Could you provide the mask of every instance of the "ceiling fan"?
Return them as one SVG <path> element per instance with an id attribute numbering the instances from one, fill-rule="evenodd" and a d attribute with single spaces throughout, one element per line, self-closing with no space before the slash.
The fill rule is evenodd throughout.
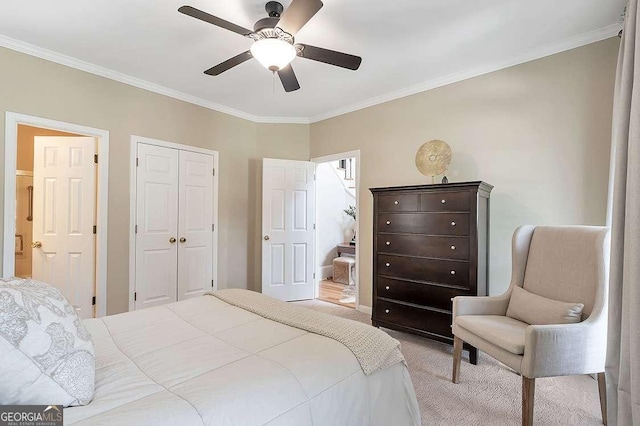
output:
<path id="1" fill-rule="evenodd" d="M 362 58 L 357 56 L 295 42 L 294 35 L 324 6 L 321 0 L 293 0 L 285 12 L 283 5 L 276 1 L 269 1 L 265 7 L 268 17 L 261 19 L 256 22 L 252 31 L 222 19 L 190 6 L 182 6 L 177 10 L 184 14 L 252 39 L 254 42 L 249 50 L 225 61 L 205 71 L 205 74 L 216 76 L 252 58 L 256 58 L 263 66 L 278 75 L 286 92 L 292 92 L 300 88 L 297 78 L 290 64 L 296 56 L 352 70 L 357 70 L 361 64 Z"/>

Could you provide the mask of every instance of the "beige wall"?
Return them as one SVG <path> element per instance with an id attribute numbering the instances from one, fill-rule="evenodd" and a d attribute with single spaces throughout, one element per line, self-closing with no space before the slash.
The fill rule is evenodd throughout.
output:
<path id="1" fill-rule="evenodd" d="M 128 309 L 128 273 L 129 185 L 129 152 L 131 135 L 138 135 L 220 151 L 219 238 L 219 268 L 218 277 L 220 288 L 233 287 L 254 288 L 258 262 L 253 245 L 259 238 L 256 227 L 256 212 L 258 161 L 263 156 L 285 156 L 302 159 L 309 159 L 309 126 L 291 125 L 261 125 L 193 105 L 13 51 L 0 48 L 0 114 L 10 111 L 108 130 L 110 134 L 108 269 L 108 314 L 122 312 Z M 4 119 L 0 119 L 0 138 L 4 141 Z M 4 150 L 0 162 L 4 165 Z"/>
<path id="2" fill-rule="evenodd" d="M 357 149 L 362 151 L 359 232 L 361 274 L 360 303 L 371 304 L 372 200 L 368 187 L 424 183 L 431 181 L 414 170 L 414 153 L 423 142 L 436 138 L 446 140 L 453 148 L 453 160 L 448 176 L 450 181 L 484 180 L 494 185 L 491 210 L 491 292 L 500 293 L 507 285 L 510 272 L 510 236 L 516 226 L 523 223 L 546 224 L 604 224 L 614 72 L 619 39 L 612 39 L 310 125 L 256 124 L 16 52 L 0 48 L 0 112 L 11 111 L 110 130 L 108 313 L 125 312 L 128 301 L 129 147 L 132 134 L 212 149 L 220 151 L 219 286 L 260 289 L 261 263 L 261 158 L 305 159 Z M 0 138 L 4 137 L 4 120 L 0 120 Z"/>
<path id="3" fill-rule="evenodd" d="M 315 157 L 357 149 L 361 150 L 361 184 L 358 241 L 360 245 L 360 304 L 371 305 L 372 271 L 372 197 L 368 187 L 431 183 L 431 179 L 421 175 L 414 166 L 415 151 L 429 139 L 441 139 L 449 143 L 453 151 L 451 167 L 447 174 L 450 182 L 483 180 L 495 186 L 491 197 L 490 288 L 493 295 L 504 291 L 510 279 L 510 239 L 513 231 L 519 224 L 604 224 L 607 189 L 614 77 L 619 40 L 615 38 L 584 47 L 320 122 L 311 125 L 311 156 Z"/>

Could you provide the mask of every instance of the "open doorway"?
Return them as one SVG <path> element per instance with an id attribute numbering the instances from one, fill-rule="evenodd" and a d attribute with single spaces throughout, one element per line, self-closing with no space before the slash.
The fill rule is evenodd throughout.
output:
<path id="1" fill-rule="evenodd" d="M 22 278 L 33 278 L 33 253 L 36 248 L 32 246 L 42 238 L 34 238 L 33 227 L 34 211 L 34 167 L 35 145 L 36 138 L 59 137 L 80 137 L 81 135 L 19 124 L 17 133 L 16 178 L 16 212 L 15 247 L 15 276 Z M 39 168 L 38 174 L 41 174 L 42 168 Z"/>
<path id="2" fill-rule="evenodd" d="M 314 159 L 316 163 L 316 251 L 317 255 L 316 280 L 318 284 L 316 295 L 317 299 L 351 308 L 356 308 L 358 297 L 357 232 L 357 216 L 359 152 L 350 152 Z"/>
<path id="3" fill-rule="evenodd" d="M 7 127 L 5 159 L 5 207 L 3 275 L 37 279 L 57 287 L 78 310 L 82 319 L 104 315 L 106 310 L 106 192 L 108 159 L 106 155 L 108 151 L 108 132 L 55 121 L 11 113 L 7 113 Z M 101 156 L 103 161 L 99 169 L 98 162 Z"/>

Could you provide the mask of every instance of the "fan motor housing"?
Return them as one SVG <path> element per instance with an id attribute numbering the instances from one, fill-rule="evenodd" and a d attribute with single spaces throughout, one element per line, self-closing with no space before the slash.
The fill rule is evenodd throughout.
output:
<path id="1" fill-rule="evenodd" d="M 279 21 L 279 18 L 273 17 L 269 17 L 258 20 L 254 25 L 254 32 L 258 32 L 264 29 L 270 29 L 275 28 Z"/>

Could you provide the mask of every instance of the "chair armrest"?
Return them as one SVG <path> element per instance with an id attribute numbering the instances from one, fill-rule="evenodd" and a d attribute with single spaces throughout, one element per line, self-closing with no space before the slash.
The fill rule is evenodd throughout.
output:
<path id="1" fill-rule="evenodd" d="M 606 317 L 592 320 L 588 319 L 580 323 L 574 324 L 532 325 L 527 328 L 525 334 L 525 351 L 522 363 L 521 373 L 527 377 L 532 378 L 582 374 L 590 374 L 604 371 L 607 345 L 606 336 Z"/>
<path id="2" fill-rule="evenodd" d="M 500 315 L 504 316 L 506 313 L 510 297 L 510 292 L 500 296 L 490 296 L 486 297 L 482 296 L 457 296 L 453 298 L 453 318 L 465 315 Z"/>

